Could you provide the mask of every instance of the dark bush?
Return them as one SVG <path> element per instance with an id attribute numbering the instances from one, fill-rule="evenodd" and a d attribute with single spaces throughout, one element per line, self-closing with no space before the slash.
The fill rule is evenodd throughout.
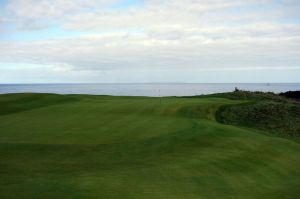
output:
<path id="1" fill-rule="evenodd" d="M 300 91 L 289 91 L 287 92 L 281 93 L 278 95 L 285 97 L 294 99 L 299 100 L 300 100 Z"/>

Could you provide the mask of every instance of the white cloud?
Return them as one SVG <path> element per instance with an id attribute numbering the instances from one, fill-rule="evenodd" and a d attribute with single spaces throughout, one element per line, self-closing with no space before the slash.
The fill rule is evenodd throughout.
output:
<path id="1" fill-rule="evenodd" d="M 174 39 L 164 38 L 164 36 L 157 37 L 141 33 L 115 33 L 111 34 L 94 35 L 64 39 L 48 40 L 49 41 L 8 42 L 2 42 L 0 49 L 2 56 L 0 61 L 5 62 L 31 63 L 42 64 L 65 64 L 73 66 L 75 70 L 89 69 L 90 70 L 106 70 L 118 68 L 124 69 L 129 68 L 145 68 L 143 67 L 156 68 L 160 67 L 167 68 L 181 68 L 190 67 L 194 68 L 203 67 L 238 67 L 251 65 L 258 66 L 280 66 L 284 63 L 290 66 L 298 65 L 300 60 L 300 36 L 275 36 L 269 37 L 267 33 L 258 37 L 238 35 L 233 37 L 225 33 L 223 37 L 214 39 L 209 36 L 193 35 L 187 34 L 181 37 Z"/>
<path id="2" fill-rule="evenodd" d="M 50 18 L 63 17 L 66 15 L 82 11 L 87 10 L 96 6 L 99 8 L 107 5 L 115 1 L 113 0 L 58 0 L 10 0 L 6 6 L 6 10 L 12 14 L 18 17 L 33 19 Z"/>
<path id="3" fill-rule="evenodd" d="M 92 79 L 110 74 L 112 79 L 122 81 L 121 74 L 138 71 L 137 75 L 160 71 L 170 71 L 179 73 L 187 71 L 191 73 L 215 71 L 259 71 L 273 68 L 274 71 L 289 70 L 295 70 L 299 74 L 300 58 L 300 27 L 299 15 L 296 11 L 300 6 L 300 2 L 293 0 L 286 0 L 279 4 L 275 1 L 269 0 L 255 0 L 251 1 L 235 0 L 188 0 L 184 1 L 176 0 L 166 1 L 148 0 L 142 5 L 119 9 L 114 9 L 110 7 L 114 2 L 106 0 L 99 1 L 93 0 L 86 1 L 78 0 L 74 1 L 68 0 L 11 0 L 7 5 L 4 14 L 0 15 L 0 27 L 5 28 L 8 23 L 16 28 L 20 34 L 23 29 L 35 31 L 53 26 L 63 27 L 65 32 L 72 31 L 85 31 L 81 36 L 72 36 L 65 38 L 56 38 L 56 34 L 49 39 L 29 41 L 21 40 L 0 40 L 0 63 L 34 64 L 46 67 L 49 74 L 64 73 L 75 76 L 81 74 Z M 36 72 L 47 74 L 39 70 L 30 68 Z M 161 72 L 167 76 L 167 72 Z"/>

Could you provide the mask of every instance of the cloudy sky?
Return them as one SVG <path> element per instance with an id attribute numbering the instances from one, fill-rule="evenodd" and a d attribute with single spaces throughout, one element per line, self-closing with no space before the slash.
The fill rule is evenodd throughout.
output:
<path id="1" fill-rule="evenodd" d="M 105 82 L 110 83 L 153 82 L 300 82 L 300 0 L 294 0 L 139 0 L 0 0 L 0 83 L 72 83 Z"/>

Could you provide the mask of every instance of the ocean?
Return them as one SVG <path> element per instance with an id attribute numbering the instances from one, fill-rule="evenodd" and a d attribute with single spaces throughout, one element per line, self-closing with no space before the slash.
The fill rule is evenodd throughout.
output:
<path id="1" fill-rule="evenodd" d="M 135 83 L 129 84 L 125 83 L 121 84 L 99 83 L 94 83 L 92 84 L 0 84 L 0 94 L 9 93 L 22 93 L 26 92 L 41 93 L 73 94 L 82 94 L 103 95 L 126 96 L 150 96 L 154 97 L 165 96 L 190 96 L 234 91 L 235 87 L 242 90 L 271 92 L 278 93 L 282 92 L 300 90 L 300 83 L 270 83 L 272 84 L 264 83 Z"/>

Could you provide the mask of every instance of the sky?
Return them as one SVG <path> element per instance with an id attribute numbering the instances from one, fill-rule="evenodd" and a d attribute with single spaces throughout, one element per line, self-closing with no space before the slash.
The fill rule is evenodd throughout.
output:
<path id="1" fill-rule="evenodd" d="M 158 0 L 0 0 L 0 83 L 143 83 L 166 82 L 205 83 L 221 83 L 300 82 L 300 0 L 170 0 L 166 1 Z"/>

